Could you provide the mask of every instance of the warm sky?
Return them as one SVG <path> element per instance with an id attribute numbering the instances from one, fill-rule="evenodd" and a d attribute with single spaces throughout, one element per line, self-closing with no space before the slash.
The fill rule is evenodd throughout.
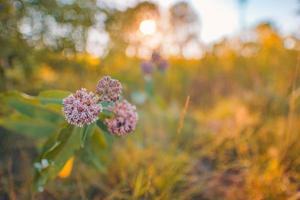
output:
<path id="1" fill-rule="evenodd" d="M 238 0 L 185 0 L 191 4 L 198 14 L 202 25 L 200 35 L 203 42 L 207 44 L 218 41 L 224 37 L 231 36 L 239 33 L 240 29 L 239 22 L 239 11 Z M 252 28 L 257 24 L 264 21 L 272 21 L 281 33 L 286 35 L 293 34 L 300 38 L 300 0 L 247 0 L 245 15 L 246 28 Z M 108 37 L 107 35 L 96 30 L 92 30 L 89 44 L 88 51 L 96 55 L 102 55 L 104 48 L 100 48 L 106 45 L 108 41 Z M 103 0 L 123 9 L 137 2 L 137 0 Z M 163 9 L 167 10 L 169 6 L 177 2 L 179 0 L 152 0 L 160 5 Z"/>
<path id="2" fill-rule="evenodd" d="M 239 31 L 239 19 L 238 0 L 186 0 L 191 3 L 195 10 L 199 13 L 202 25 L 202 31 L 201 35 L 204 42 L 212 42 L 221 39 L 222 37 L 234 34 Z M 249 28 L 262 21 L 271 21 L 275 23 L 277 27 L 282 33 L 287 34 L 292 33 L 296 34 L 296 33 L 300 34 L 300 12 L 297 16 L 297 13 L 300 9 L 300 2 L 297 0 L 248 0 L 246 7 L 246 26 Z M 161 1 L 157 0 L 154 2 L 159 2 L 162 6 L 166 7 L 177 1 L 175 0 L 167 0 Z"/>

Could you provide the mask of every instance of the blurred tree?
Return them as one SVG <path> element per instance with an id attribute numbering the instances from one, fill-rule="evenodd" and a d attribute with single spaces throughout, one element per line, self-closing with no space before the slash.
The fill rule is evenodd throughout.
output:
<path id="1" fill-rule="evenodd" d="M 131 8 L 125 10 L 115 10 L 109 14 L 105 22 L 105 26 L 106 30 L 109 34 L 111 40 L 110 47 L 110 53 L 116 52 L 123 53 L 129 46 L 136 56 L 138 54 L 142 51 L 148 51 L 149 56 L 151 55 L 151 51 L 159 49 L 169 55 L 171 46 L 180 50 L 176 53 L 183 56 L 184 49 L 189 47 L 189 45 L 194 44 L 193 49 L 197 48 L 201 49 L 202 47 L 199 36 L 200 28 L 200 22 L 198 16 L 189 3 L 181 1 L 170 7 L 169 12 L 160 11 L 157 5 L 151 2 L 142 2 Z M 155 33 L 148 35 L 141 33 L 139 29 L 139 25 L 144 20 L 152 20 L 156 25 L 156 29 Z"/>
<path id="2" fill-rule="evenodd" d="M 157 5 L 153 3 L 147 2 L 142 2 L 131 8 L 126 9 L 125 11 L 115 10 L 109 13 L 105 22 L 105 28 L 108 33 L 110 37 L 111 41 L 109 49 L 111 54 L 117 53 L 124 53 L 125 49 L 130 43 L 136 47 L 140 45 L 142 41 L 138 37 L 138 33 L 140 22 L 146 19 L 154 19 L 159 17 L 159 11 Z"/>
<path id="3" fill-rule="evenodd" d="M 197 44 L 201 47 L 200 38 L 199 40 L 200 25 L 200 21 L 198 16 L 193 8 L 188 3 L 184 1 L 180 1 L 172 6 L 171 7 L 169 11 L 170 13 L 170 22 L 172 33 L 173 39 L 173 43 L 176 43 L 179 47 L 181 56 L 183 53 L 183 51 L 186 46 L 191 42 L 195 42 Z"/>
<path id="4" fill-rule="evenodd" d="M 86 43 L 87 35 L 89 28 L 96 24 L 97 13 L 104 11 L 99 6 L 95 6 L 97 2 L 96 0 L 51 0 L 47 1 L 37 0 L 2 0 L 0 3 L 0 44 L 1 48 L 0 55 L 0 79 L 1 83 L 0 90 L 4 90 L 9 85 L 14 85 L 14 81 L 21 81 L 17 79 L 28 80 L 28 76 L 32 73 L 32 69 L 39 63 L 44 61 L 47 52 L 60 53 L 62 52 L 68 55 L 84 51 Z M 10 79 L 7 76 L 7 70 L 13 70 L 14 77 Z M 16 77 L 18 71 L 21 77 Z"/>
<path id="5" fill-rule="evenodd" d="M 278 33 L 275 29 L 273 24 L 270 22 L 266 22 L 258 25 L 255 29 L 256 34 L 258 38 L 258 42 L 260 45 L 261 43 L 264 48 L 266 48 L 281 49 L 283 46 L 283 42 L 280 35 Z"/>

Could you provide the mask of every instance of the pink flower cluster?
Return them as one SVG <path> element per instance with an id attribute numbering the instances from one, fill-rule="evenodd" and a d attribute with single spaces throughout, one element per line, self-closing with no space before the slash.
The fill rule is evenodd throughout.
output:
<path id="1" fill-rule="evenodd" d="M 104 122 L 111 134 L 120 136 L 127 135 L 135 129 L 138 119 L 138 117 L 135 106 L 132 105 L 125 100 L 119 101 L 122 90 L 122 84 L 117 80 L 113 79 L 108 76 L 104 76 L 98 83 L 96 89 L 96 94 L 89 92 L 83 88 L 70 95 L 63 100 L 63 111 L 66 119 L 70 124 L 75 125 L 81 127 L 90 124 L 94 122 L 98 119 L 99 114 L 102 110 L 101 102 L 111 102 L 112 104 L 108 109 L 114 113 L 114 117 L 110 119 L 105 119 Z"/>
<path id="2" fill-rule="evenodd" d="M 132 105 L 125 100 L 116 103 L 111 109 L 114 113 L 115 114 L 114 118 L 110 119 L 106 119 L 104 122 L 107 126 L 108 130 L 114 135 L 123 136 L 128 134 L 134 130 L 136 126 L 138 120 L 138 116 L 136 112 L 136 107 Z"/>
<path id="3" fill-rule="evenodd" d="M 98 100 L 94 93 L 90 92 L 89 93 L 86 89 L 82 88 L 82 89 L 78 90 L 73 94 L 70 95 L 63 100 L 63 111 L 65 115 L 66 120 L 71 124 L 81 127 L 86 124 L 90 124 L 97 120 L 98 116 L 102 109 L 102 107 L 96 104 Z"/>
<path id="4" fill-rule="evenodd" d="M 122 86 L 120 82 L 117 80 L 113 79 L 108 76 L 104 76 L 98 83 L 96 89 L 96 93 L 99 95 L 100 99 L 98 100 L 102 101 L 111 102 L 115 102 L 120 99 L 119 98 L 121 94 L 122 90 Z"/>

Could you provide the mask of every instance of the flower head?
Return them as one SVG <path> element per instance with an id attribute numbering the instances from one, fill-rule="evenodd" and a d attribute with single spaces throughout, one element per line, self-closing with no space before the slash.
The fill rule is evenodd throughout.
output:
<path id="1" fill-rule="evenodd" d="M 168 62 L 166 60 L 162 59 L 158 62 L 157 68 L 158 67 L 159 70 L 164 72 L 168 67 Z"/>
<path id="2" fill-rule="evenodd" d="M 116 102 L 120 97 L 122 91 L 122 87 L 121 83 L 117 80 L 113 79 L 109 76 L 104 76 L 98 83 L 96 87 L 96 92 L 100 97 L 99 101 Z"/>
<path id="3" fill-rule="evenodd" d="M 126 100 L 122 100 L 124 101 L 118 102 L 110 109 L 114 112 L 115 116 L 111 119 L 106 119 L 104 122 L 106 125 L 111 134 L 115 135 L 122 136 L 126 135 L 130 133 L 135 129 L 138 119 L 138 115 L 136 111 L 136 107 L 132 105 L 128 102 Z"/>
<path id="4" fill-rule="evenodd" d="M 148 61 L 145 61 L 141 63 L 141 68 L 144 74 L 147 75 L 151 74 L 153 71 L 154 67 L 152 62 Z"/>
<path id="5" fill-rule="evenodd" d="M 82 127 L 83 125 L 90 124 L 97 120 L 99 112 L 101 112 L 102 109 L 100 105 L 97 105 L 97 99 L 94 93 L 90 92 L 88 92 L 85 88 L 81 88 L 83 89 L 78 90 L 73 94 L 70 95 L 64 99 L 63 100 L 63 110 L 65 117 L 68 122 L 69 123 L 77 126 Z"/>
<path id="6" fill-rule="evenodd" d="M 157 51 L 153 51 L 152 55 L 151 56 L 151 61 L 155 63 L 159 62 L 161 60 L 161 56 Z"/>

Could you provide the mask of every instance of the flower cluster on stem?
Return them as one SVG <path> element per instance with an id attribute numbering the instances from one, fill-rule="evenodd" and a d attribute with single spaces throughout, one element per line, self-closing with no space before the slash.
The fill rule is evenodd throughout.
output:
<path id="1" fill-rule="evenodd" d="M 84 125 L 88 125 L 98 120 L 98 116 L 103 109 L 101 102 L 110 102 L 108 109 L 109 110 L 114 113 L 113 118 L 105 119 L 104 122 L 111 134 L 115 135 L 122 136 L 126 135 L 134 131 L 138 120 L 138 115 L 136 111 L 136 107 L 132 105 L 126 100 L 121 100 L 122 86 L 120 82 L 108 76 L 104 76 L 98 83 L 96 87 L 96 93 L 89 92 L 84 88 L 78 90 L 74 93 L 63 99 L 63 111 L 66 121 L 71 124 L 76 126 L 83 127 Z"/>
<path id="2" fill-rule="evenodd" d="M 70 124 L 82 127 L 83 125 L 90 124 L 96 121 L 98 117 L 98 114 L 102 111 L 102 107 L 97 104 L 98 100 L 96 96 L 93 92 L 89 92 L 84 88 L 81 89 L 76 91 L 75 93 L 70 95 L 63 100 L 63 111 L 66 119 Z"/>
<path id="3" fill-rule="evenodd" d="M 122 136 L 126 135 L 132 132 L 135 128 L 138 120 L 138 116 L 136 112 L 136 107 L 132 105 L 128 102 L 125 100 L 122 101 L 118 102 L 110 109 L 114 112 L 115 116 L 115 117 L 111 119 L 107 119 L 104 121 L 107 126 L 109 131 L 113 134 L 115 135 Z"/>

